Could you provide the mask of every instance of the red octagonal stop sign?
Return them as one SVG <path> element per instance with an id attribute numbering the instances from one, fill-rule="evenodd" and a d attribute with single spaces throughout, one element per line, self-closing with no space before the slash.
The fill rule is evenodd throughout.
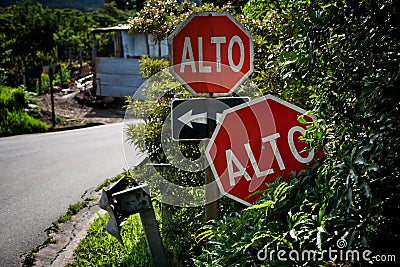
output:
<path id="1" fill-rule="evenodd" d="M 203 12 L 201 13 L 193 13 L 181 24 L 174 30 L 168 38 L 171 69 L 171 73 L 190 91 L 196 95 L 209 95 L 220 96 L 229 95 L 253 72 L 253 42 L 251 34 L 239 23 L 231 16 L 227 13 L 211 12 Z"/>
<path id="2" fill-rule="evenodd" d="M 251 205 L 259 198 L 260 194 L 252 195 L 255 191 L 266 189 L 265 184 L 273 181 L 279 176 L 289 177 L 291 172 L 301 170 L 316 157 L 323 157 L 323 152 L 306 151 L 306 143 L 299 140 L 300 136 L 304 134 L 305 125 L 298 122 L 298 117 L 306 112 L 298 107 L 278 98 L 268 95 L 225 111 L 222 116 L 222 121 L 217 127 L 206 149 L 206 156 L 221 192 L 229 197 L 247 205 Z M 312 118 L 305 116 L 305 120 L 312 122 Z"/>

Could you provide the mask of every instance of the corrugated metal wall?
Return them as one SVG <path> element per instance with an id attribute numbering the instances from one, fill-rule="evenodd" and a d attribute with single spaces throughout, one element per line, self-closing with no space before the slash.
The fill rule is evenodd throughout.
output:
<path id="1" fill-rule="evenodd" d="M 96 73 L 97 95 L 102 96 L 121 97 L 130 96 L 134 95 L 137 90 L 144 81 L 139 73 L 139 64 L 138 59 L 110 58 L 99 57 L 95 59 Z M 143 98 L 141 97 L 135 97 L 138 98 Z"/>
<path id="2" fill-rule="evenodd" d="M 138 33 L 134 34 L 129 34 L 126 30 L 116 31 L 114 36 L 115 52 L 115 58 L 94 57 L 95 68 L 96 72 L 96 87 L 97 85 L 96 95 L 100 96 L 123 97 L 134 94 L 144 81 L 139 74 L 140 69 L 138 59 L 144 54 L 148 54 L 151 58 L 158 57 L 168 57 L 168 48 L 166 39 L 160 43 L 156 42 L 151 34 Z M 135 98 L 144 98 L 141 96 L 135 96 Z M 112 28 L 108 29 L 104 29 L 104 31 L 111 30 Z"/>

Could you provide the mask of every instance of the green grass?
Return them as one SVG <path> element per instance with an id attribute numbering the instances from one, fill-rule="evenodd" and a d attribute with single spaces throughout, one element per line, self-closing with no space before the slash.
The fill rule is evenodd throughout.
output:
<path id="1" fill-rule="evenodd" d="M 92 223 L 85 238 L 81 240 L 77 248 L 74 252 L 74 256 L 75 262 L 68 266 L 152 266 L 151 258 L 148 252 L 148 248 L 139 214 L 132 215 L 126 220 L 121 228 L 121 236 L 124 243 L 124 246 L 119 243 L 116 238 L 109 234 L 105 229 L 107 223 L 109 218 L 108 214 L 105 216 L 99 214 L 99 218 Z M 153 205 L 160 232 L 167 257 L 168 266 L 189 266 L 193 264 L 192 258 L 200 253 L 202 244 L 199 245 L 195 240 L 196 232 L 200 227 L 203 216 L 195 217 L 195 214 L 201 213 L 202 208 L 196 209 L 176 209 L 173 207 L 165 208 L 157 201 L 153 201 Z M 124 178 L 130 183 L 136 174 L 135 172 L 124 171 L 124 172 L 112 178 L 108 179 L 98 187 L 98 190 L 108 186 L 114 181 Z"/>
<path id="2" fill-rule="evenodd" d="M 47 130 L 50 126 L 43 122 L 29 115 L 25 110 L 28 106 L 29 98 L 27 92 L 22 88 L 13 88 L 2 86 L 0 86 L 0 136 L 17 134 L 38 132 L 42 132 Z"/>
<path id="3" fill-rule="evenodd" d="M 50 128 L 50 126 L 43 122 L 39 120 L 34 118 L 24 111 L 15 111 L 11 112 L 6 110 L 1 112 L 2 113 L 0 121 L 0 135 L 9 135 L 26 133 L 43 132 Z"/>
<path id="4" fill-rule="evenodd" d="M 98 214 L 99 218 L 94 221 L 89 228 L 86 237 L 82 239 L 74 253 L 75 262 L 67 266 L 77 266 L 151 266 L 151 261 L 147 249 L 147 245 L 142 227 L 140 218 L 138 214 L 130 216 L 122 228 L 121 235 L 124 242 L 124 247 L 112 236 L 105 230 L 105 225 L 107 224 L 109 217 Z"/>
<path id="5" fill-rule="evenodd" d="M 66 213 L 58 218 L 54 223 L 53 221 L 53 230 L 58 230 L 59 228 L 59 224 L 63 223 L 71 219 L 73 215 L 77 214 L 80 210 L 88 206 L 89 202 L 87 201 L 82 201 L 84 202 L 80 202 L 70 205 Z"/>
<path id="6" fill-rule="evenodd" d="M 131 215 L 125 222 L 121 230 L 121 235 L 124 242 L 124 246 L 119 243 L 116 238 L 110 235 L 105 229 L 107 223 L 109 218 L 108 214 L 102 215 L 98 213 L 98 217 L 91 225 L 88 230 L 85 238 L 81 240 L 74 253 L 75 262 L 67 266 L 152 266 L 150 256 L 148 252 L 147 244 L 139 214 Z M 106 180 L 95 189 L 98 191 L 109 186 L 123 177 L 127 179 L 132 179 L 132 173 L 125 171 L 124 172 Z M 157 219 L 160 219 L 158 208 L 156 212 Z"/>
<path id="7" fill-rule="evenodd" d="M 91 196 L 87 198 L 86 197 L 85 201 L 90 201 L 88 202 L 98 200 L 98 197 L 96 196 Z"/>
<path id="8" fill-rule="evenodd" d="M 94 201 L 98 199 L 96 196 L 91 196 L 87 198 L 82 202 L 78 202 L 69 206 L 69 207 L 65 214 L 61 215 L 57 220 L 52 223 L 52 227 L 48 229 L 51 231 L 55 231 L 56 232 L 60 230 L 59 225 L 59 224 L 67 222 L 69 220 L 75 215 L 82 209 L 88 206 L 90 201 Z M 38 248 L 34 248 L 24 257 L 23 261 L 23 265 L 24 267 L 33 266 L 36 259 L 36 253 L 38 252 Z M 53 236 L 49 235 L 47 239 L 43 244 L 43 245 L 52 244 L 56 243 L 57 241 Z"/>
<path id="9" fill-rule="evenodd" d="M 109 186 L 113 183 L 117 181 L 123 177 L 123 174 L 119 174 L 111 178 L 106 179 L 105 181 L 98 186 L 97 187 L 95 191 L 97 192 L 104 188 Z"/>
<path id="10" fill-rule="evenodd" d="M 116 182 L 122 178 L 126 178 L 125 179 L 128 183 L 128 185 L 133 186 L 134 186 L 133 181 L 134 183 L 135 177 L 136 175 L 140 175 L 140 172 L 139 174 L 132 170 L 126 170 L 124 169 L 122 173 L 118 174 L 115 176 L 107 179 L 96 188 L 95 191 L 97 192 L 104 188 L 109 187 L 112 183 Z"/>

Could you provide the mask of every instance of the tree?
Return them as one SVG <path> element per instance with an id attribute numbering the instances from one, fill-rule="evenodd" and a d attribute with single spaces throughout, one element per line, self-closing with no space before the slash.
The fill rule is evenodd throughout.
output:
<path id="1" fill-rule="evenodd" d="M 40 76 L 41 66 L 49 60 L 48 57 L 54 46 L 53 35 L 57 28 L 53 14 L 50 9 L 42 7 L 40 4 L 32 5 L 30 1 L 23 1 L 13 6 L 3 9 L 0 15 L 2 36 L 5 41 L 1 47 L 1 52 L 2 56 L 0 64 L 1 68 L 9 69 L 11 74 L 15 77 L 13 86 L 16 86 L 22 82 L 25 76 L 25 82 L 30 88 L 33 84 L 30 84 L 31 78 Z"/>
<path id="2" fill-rule="evenodd" d="M 39 77 L 42 71 L 42 66 L 59 61 L 67 61 L 70 57 L 69 52 L 71 51 L 76 55 L 78 51 L 84 51 L 84 54 L 90 54 L 93 42 L 93 35 L 90 34 L 92 28 L 114 26 L 121 23 L 126 23 L 129 16 L 129 12 L 125 12 L 116 8 L 114 4 L 106 4 L 100 8 L 95 12 L 85 13 L 75 9 L 53 9 L 45 8 L 39 3 L 34 4 L 30 1 L 26 0 L 9 7 L 0 9 L 0 27 L 1 31 L 0 38 L 1 42 L 0 51 L 0 57 L 1 81 L 12 86 L 16 86 L 25 82 L 29 90 L 33 90 L 36 82 L 35 79 Z M 106 35 L 99 40 L 103 45 L 100 47 L 107 47 L 103 44 L 112 44 L 112 36 Z"/>

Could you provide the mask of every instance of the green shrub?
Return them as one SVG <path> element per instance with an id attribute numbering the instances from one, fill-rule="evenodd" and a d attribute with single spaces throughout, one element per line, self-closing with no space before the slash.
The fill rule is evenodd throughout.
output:
<path id="1" fill-rule="evenodd" d="M 49 92 L 50 92 L 50 79 L 49 75 L 44 72 L 42 72 L 41 75 L 41 88 L 39 85 L 39 79 L 37 82 L 36 87 L 36 91 L 39 95 L 42 94 Z M 53 84 L 54 86 L 54 81 Z"/>
<path id="2" fill-rule="evenodd" d="M 41 132 L 46 130 L 50 127 L 46 123 L 34 118 L 28 114 L 25 110 L 28 106 L 29 95 L 22 87 L 18 88 L 12 88 L 1 86 L 0 89 L 0 135 L 8 135 L 26 133 Z"/>
<path id="3" fill-rule="evenodd" d="M 23 87 L 17 88 L 12 88 L 1 86 L 0 87 L 0 109 L 15 110 L 19 110 L 23 109 L 27 107 L 27 95 Z"/>
<path id="4" fill-rule="evenodd" d="M 207 227 L 200 236 L 209 242 L 209 247 L 197 262 L 200 267 L 209 264 L 213 266 L 250 266 L 260 264 L 268 266 L 302 265 L 313 266 L 322 265 L 325 261 L 303 262 L 299 261 L 283 262 L 275 258 L 268 262 L 262 262 L 257 259 L 257 252 L 265 246 L 270 250 L 321 251 L 329 247 L 333 249 L 337 248 L 336 242 L 341 238 L 347 242 L 345 249 L 371 250 L 375 254 L 396 254 L 399 250 L 400 232 L 398 215 L 400 211 L 398 190 L 400 186 L 400 171 L 397 163 L 400 149 L 400 99 L 397 91 L 399 87 L 399 38 L 394 32 L 400 30 L 394 19 L 400 16 L 399 12 L 391 1 L 315 1 L 307 3 L 303 1 L 276 1 L 268 4 L 264 1 L 252 0 L 244 10 L 244 19 L 255 36 L 256 56 L 256 67 L 254 79 L 265 92 L 270 92 L 313 110 L 318 119 L 315 124 L 307 128 L 305 138 L 312 147 L 323 146 L 327 156 L 317 169 L 307 169 L 293 176 L 288 183 L 271 184 L 259 204 L 243 212 L 227 216 L 215 225 Z"/>
<path id="5" fill-rule="evenodd" d="M 147 97 L 146 101 L 128 99 L 127 111 L 135 114 L 144 120 L 146 124 L 135 124 L 129 125 L 125 130 L 129 141 L 148 154 L 152 163 L 166 163 L 168 160 L 161 146 L 161 134 L 163 123 L 166 119 L 170 111 L 171 102 L 174 97 L 187 97 L 188 93 L 168 72 L 167 67 L 168 63 L 158 59 L 150 59 L 144 56 L 141 61 L 141 72 L 144 78 L 151 78 L 145 91 Z M 201 227 L 204 223 L 204 215 L 203 208 L 181 208 L 163 204 L 157 201 L 152 202 L 161 210 L 163 215 L 160 221 L 163 241 L 167 255 L 167 259 L 169 266 L 190 266 L 192 262 L 192 258 L 201 252 L 201 244 L 195 243 L 195 234 Z M 198 186 L 204 184 L 204 174 L 201 172 L 189 172 L 180 170 L 174 167 L 171 167 L 163 171 L 163 177 L 167 180 L 175 184 L 183 186 Z M 198 142 L 184 142 L 181 146 L 181 151 L 189 158 L 197 158 L 200 154 L 198 147 Z M 155 80 L 153 75 L 157 74 Z"/>
<path id="6" fill-rule="evenodd" d="M 34 118 L 25 112 L 20 110 L 18 111 L 9 112 L 8 110 L 4 111 L 0 111 L 0 135 L 6 135 L 17 134 L 28 133 L 41 132 L 45 131 L 50 127 L 46 123 Z"/>
<path id="7" fill-rule="evenodd" d="M 140 64 L 140 72 L 139 74 L 145 79 L 147 79 L 151 77 L 156 74 L 163 69 L 168 68 L 168 64 L 169 65 L 167 61 L 163 59 L 152 59 L 147 55 L 143 55 L 141 59 L 139 60 Z"/>

